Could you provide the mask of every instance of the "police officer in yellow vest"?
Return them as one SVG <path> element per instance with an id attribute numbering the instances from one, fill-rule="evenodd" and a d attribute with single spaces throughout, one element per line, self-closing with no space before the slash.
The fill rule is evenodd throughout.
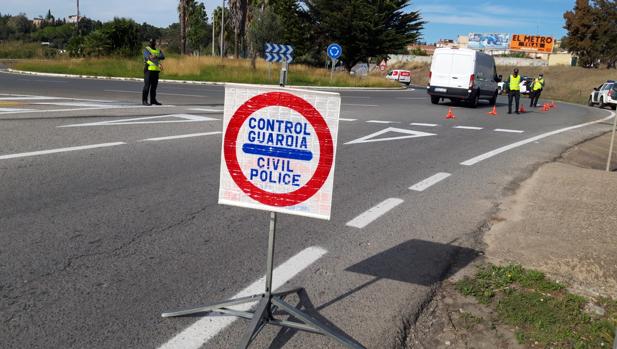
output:
<path id="1" fill-rule="evenodd" d="M 163 53 L 160 49 L 156 49 L 156 39 L 151 39 L 148 46 L 143 50 L 144 64 L 144 86 L 142 96 L 142 105 L 161 105 L 156 98 L 156 91 L 158 84 L 159 76 L 161 69 L 161 65 L 160 61 L 166 59 Z M 150 103 L 148 103 L 148 97 L 150 94 Z"/>
<path id="2" fill-rule="evenodd" d="M 544 87 L 545 83 L 543 76 L 543 73 L 540 73 L 538 78 L 536 78 L 533 82 L 531 86 L 531 91 L 530 95 L 531 99 L 530 103 L 530 107 L 537 107 L 537 104 L 542 91 Z"/>
<path id="3" fill-rule="evenodd" d="M 508 114 L 512 114 L 512 106 L 513 98 L 515 101 L 515 107 L 516 105 L 515 113 L 519 115 L 520 91 L 520 87 L 521 77 L 517 68 L 515 68 L 512 75 L 510 75 L 509 79 L 505 82 L 505 86 L 508 92 Z"/>

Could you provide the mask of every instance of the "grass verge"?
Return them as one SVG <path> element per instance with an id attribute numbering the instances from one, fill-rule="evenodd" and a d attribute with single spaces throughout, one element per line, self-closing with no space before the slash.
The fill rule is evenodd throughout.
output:
<path id="1" fill-rule="evenodd" d="M 206 56 L 198 57 L 188 56 L 186 57 L 169 57 L 163 63 L 163 71 L 160 77 L 165 79 L 264 84 L 278 84 L 280 64 L 270 64 L 262 60 L 257 61 L 256 69 L 251 69 L 250 60 L 238 59 L 224 59 Z M 17 62 L 11 65 L 14 69 L 39 72 L 116 77 L 143 77 L 143 63 L 140 58 L 131 59 L 121 58 L 101 58 L 71 59 L 66 58 L 50 60 L 28 60 Z M 371 75 L 364 77 L 356 77 L 343 72 L 336 72 L 332 81 L 328 70 L 290 63 L 288 75 L 289 85 L 331 86 L 344 87 L 399 87 L 400 85 L 387 80 L 382 75 Z"/>
<path id="2" fill-rule="evenodd" d="M 617 322 L 617 302 L 603 298 L 592 301 L 567 291 L 563 285 L 548 279 L 541 272 L 525 269 L 517 265 L 500 266 L 488 265 L 480 268 L 474 276 L 465 278 L 456 284 L 457 290 L 467 296 L 473 296 L 481 303 L 488 305 L 496 311 L 499 321 L 516 328 L 516 337 L 520 343 L 538 348 L 574 348 L 579 349 L 612 348 Z M 602 311 L 589 311 L 591 306 Z"/>

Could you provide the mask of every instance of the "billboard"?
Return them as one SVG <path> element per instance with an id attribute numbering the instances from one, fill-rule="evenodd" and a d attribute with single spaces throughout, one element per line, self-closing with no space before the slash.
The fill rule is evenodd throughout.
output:
<path id="1" fill-rule="evenodd" d="M 509 46 L 510 34 L 502 33 L 470 33 L 468 37 L 469 39 L 468 48 L 478 50 L 507 50 Z"/>
<path id="2" fill-rule="evenodd" d="M 548 53 L 552 53 L 555 40 L 549 36 L 528 35 L 522 34 L 513 34 L 510 43 L 510 50 L 519 51 L 539 52 Z"/>

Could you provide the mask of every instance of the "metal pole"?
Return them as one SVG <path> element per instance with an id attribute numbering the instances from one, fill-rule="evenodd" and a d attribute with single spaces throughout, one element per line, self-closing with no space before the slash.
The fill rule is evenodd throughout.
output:
<path id="1" fill-rule="evenodd" d="M 79 0 L 77 0 L 77 10 L 76 27 L 77 32 L 78 36 L 80 34 L 79 29 L 80 10 L 79 9 Z"/>
<path id="2" fill-rule="evenodd" d="M 268 297 L 272 292 L 273 259 L 274 253 L 275 238 L 276 230 L 276 226 L 277 216 L 275 212 L 270 212 L 270 225 L 269 232 L 268 249 L 267 260 L 266 283 L 266 288 L 265 290 Z"/>
<path id="3" fill-rule="evenodd" d="M 213 15 L 212 22 L 212 44 L 211 42 L 212 50 L 212 56 L 216 55 L 215 54 L 215 18 Z"/>
<path id="4" fill-rule="evenodd" d="M 613 129 L 612 132 L 611 140 L 609 148 L 609 152 L 606 169 L 607 172 L 610 172 L 611 168 L 612 156 L 615 140 L 615 136 L 617 128 L 617 115 L 614 115 Z"/>
<path id="5" fill-rule="evenodd" d="M 224 29 L 225 25 L 224 18 L 225 0 L 222 1 L 221 21 L 221 33 L 220 44 L 221 52 L 220 50 L 221 56 L 222 58 L 224 54 Z"/>

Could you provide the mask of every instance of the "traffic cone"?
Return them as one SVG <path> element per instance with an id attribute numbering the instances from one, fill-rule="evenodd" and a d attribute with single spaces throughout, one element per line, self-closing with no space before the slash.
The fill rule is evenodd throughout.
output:
<path id="1" fill-rule="evenodd" d="M 497 115 L 496 106 L 493 106 L 493 109 L 489 112 L 487 114 L 492 116 L 496 116 Z"/>
<path id="2" fill-rule="evenodd" d="M 446 119 L 454 119 L 456 118 L 455 114 L 452 111 L 451 107 L 449 107 L 448 112 L 446 116 Z"/>
<path id="3" fill-rule="evenodd" d="M 549 106 L 551 109 L 556 107 L 555 103 L 553 102 L 555 101 L 551 101 L 550 105 Z"/>
<path id="4" fill-rule="evenodd" d="M 523 105 L 521 105 L 519 111 L 519 113 L 525 113 L 527 112 Z"/>
<path id="5" fill-rule="evenodd" d="M 550 110 L 550 107 L 548 103 L 544 103 L 543 108 L 543 112 L 546 112 Z"/>

